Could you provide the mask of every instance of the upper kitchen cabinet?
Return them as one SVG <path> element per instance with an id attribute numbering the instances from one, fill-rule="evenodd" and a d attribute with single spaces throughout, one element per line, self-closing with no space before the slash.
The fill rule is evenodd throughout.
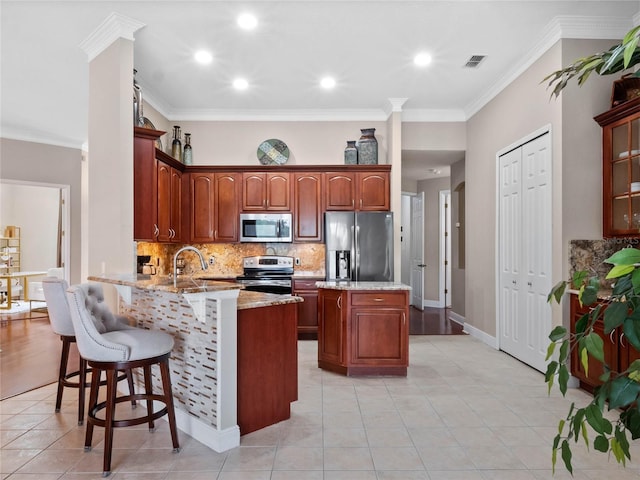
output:
<path id="1" fill-rule="evenodd" d="M 177 169 L 158 160 L 157 163 L 157 225 L 158 227 L 156 240 L 162 242 L 184 242 L 182 224 L 183 220 L 182 209 L 183 173 Z"/>
<path id="2" fill-rule="evenodd" d="M 242 199 L 242 207 L 243 211 L 290 211 L 290 196 L 289 173 L 244 172 L 242 175 L 243 190 Z"/>
<path id="3" fill-rule="evenodd" d="M 594 118 L 602 128 L 603 152 L 603 233 L 604 237 L 621 237 L 640 236 L 640 99 L 635 99 L 624 103 Z"/>
<path id="4" fill-rule="evenodd" d="M 370 170 L 371 166 L 367 166 L 367 170 L 354 172 L 329 172 L 325 174 L 325 209 L 329 211 L 341 210 L 372 211 L 388 211 L 390 207 L 390 166 L 380 166 L 374 171 Z"/>
<path id="5" fill-rule="evenodd" d="M 322 239 L 322 223 L 323 219 L 322 198 L 322 173 L 293 173 L 293 204 L 294 222 L 294 241 L 299 242 L 320 242 Z"/>
<path id="6" fill-rule="evenodd" d="M 203 243 L 210 242 L 236 242 L 238 238 L 238 211 L 241 175 L 237 173 L 195 173 L 190 173 L 191 181 L 191 241 Z"/>

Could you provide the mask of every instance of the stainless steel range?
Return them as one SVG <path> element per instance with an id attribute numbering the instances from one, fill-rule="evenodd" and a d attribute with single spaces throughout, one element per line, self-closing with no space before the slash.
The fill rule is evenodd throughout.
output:
<path id="1" fill-rule="evenodd" d="M 284 294 L 292 294 L 292 277 L 294 270 L 294 257 L 284 256 L 267 255 L 261 256 L 245 257 L 243 261 L 243 275 L 236 278 L 237 282 L 243 285 L 246 290 L 269 293 Z"/>

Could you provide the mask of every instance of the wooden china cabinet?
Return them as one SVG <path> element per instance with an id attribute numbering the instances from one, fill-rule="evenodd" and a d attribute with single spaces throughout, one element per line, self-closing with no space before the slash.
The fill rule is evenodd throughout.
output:
<path id="1" fill-rule="evenodd" d="M 621 237 L 640 236 L 640 98 L 623 103 L 593 118 L 602 127 L 603 149 L 603 234 L 605 238 L 612 237 Z"/>

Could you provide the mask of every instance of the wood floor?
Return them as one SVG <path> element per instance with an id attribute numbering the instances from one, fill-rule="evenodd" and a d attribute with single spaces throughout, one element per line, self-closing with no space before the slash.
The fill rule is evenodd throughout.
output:
<path id="1" fill-rule="evenodd" d="M 459 335 L 463 334 L 463 328 L 461 324 L 454 322 L 449 319 L 449 309 L 426 307 L 422 312 L 414 307 L 410 307 L 409 318 L 410 316 L 410 335 Z"/>
<path id="2" fill-rule="evenodd" d="M 46 313 L 34 313 L 38 318 L 27 319 L 28 314 L 0 315 L 0 399 L 4 399 L 57 381 L 61 346 L 60 338 L 52 332 Z M 410 335 L 453 335 L 462 334 L 462 326 L 448 319 L 448 309 L 427 308 L 423 311 L 410 307 Z M 72 345 L 69 363 L 73 366 L 78 364 L 77 349 Z"/>
<path id="3" fill-rule="evenodd" d="M 38 318 L 27 319 L 29 314 L 1 315 L 0 321 L 0 399 L 4 399 L 57 381 L 60 357 L 62 344 L 58 335 L 53 332 L 46 314 L 33 312 L 33 316 Z M 78 359 L 77 350 L 73 344 L 69 361 L 70 365 L 78 365 Z"/>

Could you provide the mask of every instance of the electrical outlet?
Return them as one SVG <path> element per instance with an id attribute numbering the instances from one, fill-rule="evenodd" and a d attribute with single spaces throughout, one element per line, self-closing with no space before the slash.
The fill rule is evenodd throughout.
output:
<path id="1" fill-rule="evenodd" d="M 295 260 L 295 264 L 296 266 L 300 266 L 301 265 L 301 261 L 300 258 L 296 257 Z"/>
<path id="2" fill-rule="evenodd" d="M 214 256 L 210 256 L 209 259 L 209 265 L 214 265 L 215 263 L 215 258 Z"/>

